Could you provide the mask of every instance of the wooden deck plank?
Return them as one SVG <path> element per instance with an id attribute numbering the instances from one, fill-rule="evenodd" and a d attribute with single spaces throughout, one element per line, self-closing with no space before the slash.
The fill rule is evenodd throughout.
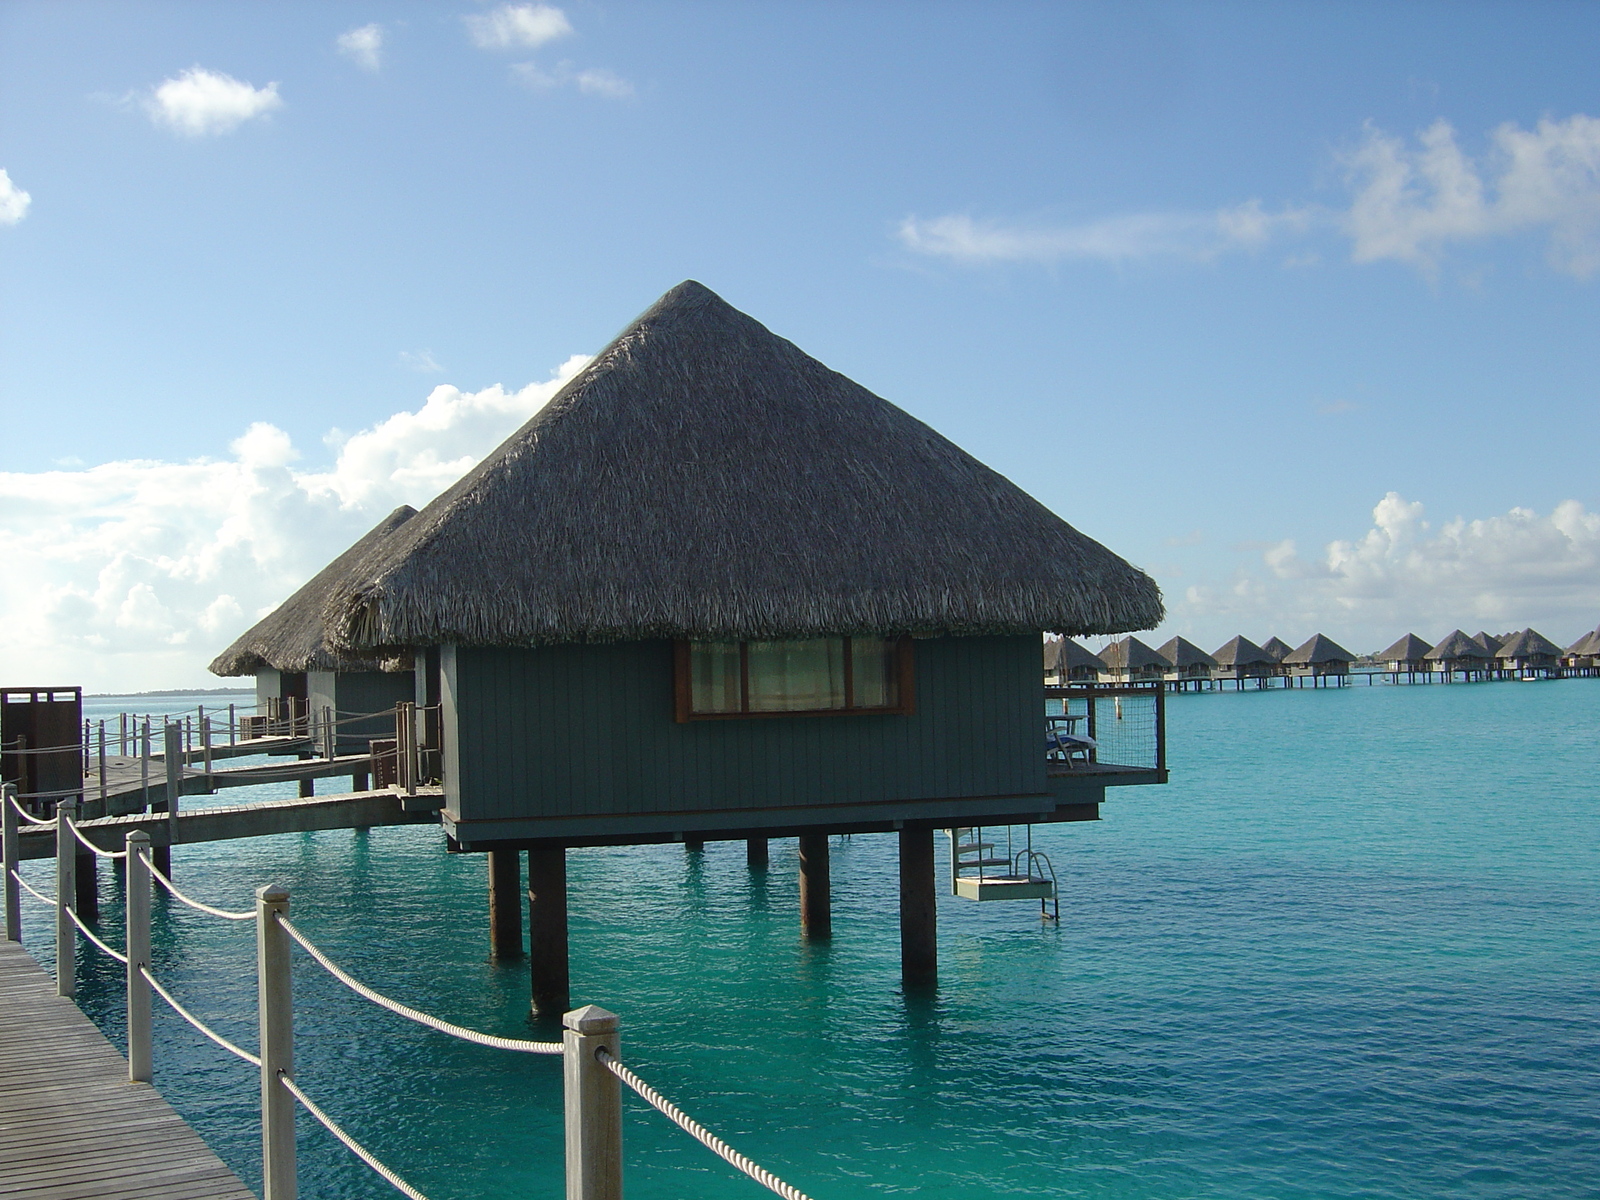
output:
<path id="1" fill-rule="evenodd" d="M 126 1061 L 71 1001 L 54 995 L 54 983 L 18 944 L 0 940 L 0 1194 L 35 1200 L 253 1200 L 250 1192 L 150 1085 L 126 1083 Z"/>

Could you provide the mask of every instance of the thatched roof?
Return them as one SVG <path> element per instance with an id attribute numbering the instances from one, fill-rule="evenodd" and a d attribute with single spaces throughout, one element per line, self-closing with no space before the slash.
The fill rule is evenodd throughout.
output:
<path id="1" fill-rule="evenodd" d="M 1501 646 L 1497 656 L 1508 659 L 1525 659 L 1540 656 L 1560 657 L 1562 649 L 1530 627 L 1514 635 Z"/>
<path id="2" fill-rule="evenodd" d="M 1481 630 L 1471 638 L 1487 653 L 1487 657 L 1496 657 L 1506 639 L 1493 636 Z"/>
<path id="3" fill-rule="evenodd" d="M 1277 637 L 1273 636 L 1261 644 L 1260 648 L 1274 660 L 1281 663 L 1292 653 L 1292 647 Z"/>
<path id="4" fill-rule="evenodd" d="M 1585 634 L 1565 650 L 1567 654 L 1578 655 L 1589 655 L 1600 654 L 1600 629 Z"/>
<path id="5" fill-rule="evenodd" d="M 1107 668 L 1113 671 L 1137 671 L 1152 667 L 1162 670 L 1171 669 L 1171 661 L 1135 637 L 1129 636 L 1114 642 L 1103 648 L 1098 655 Z"/>
<path id="6" fill-rule="evenodd" d="M 1490 656 L 1481 644 L 1457 629 L 1453 631 L 1424 656 L 1428 661 L 1441 661 L 1467 658 L 1486 659 Z"/>
<path id="7" fill-rule="evenodd" d="M 1197 666 L 1215 668 L 1218 664 L 1214 658 L 1192 643 L 1181 637 L 1174 637 L 1156 651 L 1160 656 L 1166 659 L 1176 668 L 1187 668 Z"/>
<path id="8" fill-rule="evenodd" d="M 1235 669 L 1240 667 L 1256 665 L 1275 666 L 1277 662 L 1261 648 L 1241 635 L 1232 639 L 1212 655 L 1219 667 Z"/>
<path id="9" fill-rule="evenodd" d="M 1065 672 L 1080 668 L 1087 667 L 1099 670 L 1105 668 L 1107 664 L 1099 657 L 1071 638 L 1052 639 L 1046 646 L 1046 669 Z"/>
<path id="10" fill-rule="evenodd" d="M 1409 633 L 1375 657 L 1380 662 L 1394 662 L 1417 661 L 1423 659 L 1432 647 L 1414 634 Z"/>
<path id="11" fill-rule="evenodd" d="M 1147 575 L 1069 525 L 1004 478 L 907 413 L 819 363 L 692 280 L 675 287 L 629 327 L 516 433 L 411 521 L 363 578 L 341 589 L 326 611 L 334 644 L 357 649 L 434 644 L 517 645 L 671 637 L 726 639 L 902 632 L 951 635 L 1053 631 L 1068 634 L 1112 633 L 1155 626 L 1164 616 L 1159 589 Z"/>
<path id="12" fill-rule="evenodd" d="M 1349 663 L 1356 661 L 1356 656 L 1323 635 L 1319 633 L 1284 657 L 1283 662 L 1287 665 L 1312 665 L 1333 662 Z"/>
<path id="13" fill-rule="evenodd" d="M 381 655 L 335 654 L 324 635 L 323 609 L 339 587 L 362 570 L 388 537 L 417 514 L 410 506 L 399 507 L 268 615 L 247 631 L 210 664 L 210 672 L 225 677 L 257 674 L 264 666 L 285 671 L 331 670 L 374 671 L 384 667 Z"/>

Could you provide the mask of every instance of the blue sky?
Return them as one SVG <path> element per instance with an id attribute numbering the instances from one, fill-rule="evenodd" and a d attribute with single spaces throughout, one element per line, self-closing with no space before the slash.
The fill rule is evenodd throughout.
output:
<path id="1" fill-rule="evenodd" d="M 1161 580 L 1170 624 L 1210 649 L 1236 632 L 1298 640 L 1320 629 L 1362 651 L 1415 631 L 1536 626 L 1564 642 L 1600 621 L 1600 492 L 1592 464 L 1600 246 L 1600 9 L 1592 5 L 684 4 L 28 4 L 0 5 L 0 399 L 0 521 L 7 672 L 121 688 L 201 682 L 209 655 L 400 500 L 421 504 L 519 423 L 567 372 L 676 281 L 694 277 L 830 365 L 919 416 Z"/>

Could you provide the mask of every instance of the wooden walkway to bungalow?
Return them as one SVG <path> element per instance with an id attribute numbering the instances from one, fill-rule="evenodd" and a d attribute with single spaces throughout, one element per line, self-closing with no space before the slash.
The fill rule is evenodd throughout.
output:
<path id="1" fill-rule="evenodd" d="M 254 1200 L 253 1195 L 150 1085 L 129 1083 L 127 1062 L 71 1000 L 56 995 L 54 983 L 18 943 L 0 940 L 0 1195 L 31 1200 Z"/>

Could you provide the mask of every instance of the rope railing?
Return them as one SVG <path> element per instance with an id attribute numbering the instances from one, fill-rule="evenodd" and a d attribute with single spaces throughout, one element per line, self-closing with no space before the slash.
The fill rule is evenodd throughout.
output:
<path id="1" fill-rule="evenodd" d="M 91 930 L 74 909 L 68 908 L 66 913 L 80 933 L 90 942 L 108 956 L 125 965 L 129 962 L 127 955 L 114 949 L 107 944 Z"/>
<path id="2" fill-rule="evenodd" d="M 127 851 L 107 851 L 93 844 L 80 829 L 77 824 L 69 820 L 67 824 L 76 840 L 98 857 L 113 859 L 122 859 L 127 857 Z"/>
<path id="3" fill-rule="evenodd" d="M 8 793 L 7 800 L 21 818 L 30 824 L 37 825 L 51 825 L 55 823 L 53 819 L 36 817 L 28 813 L 19 802 L 15 793 Z"/>
<path id="4" fill-rule="evenodd" d="M 42 894 L 25 880 L 17 870 L 13 869 L 10 873 L 11 877 L 20 885 L 22 889 L 29 893 L 38 901 L 54 909 L 57 905 L 57 900 L 53 897 L 48 897 Z"/>
<path id="5" fill-rule="evenodd" d="M 286 1073 L 280 1071 L 277 1076 L 279 1082 L 305 1109 L 351 1152 L 393 1187 L 411 1200 L 427 1200 L 425 1195 L 409 1184 L 362 1146 L 311 1100 Z"/>
<path id="6" fill-rule="evenodd" d="M 221 918 L 234 921 L 254 921 L 257 917 L 255 911 L 241 912 L 234 912 L 218 908 L 192 899 L 179 890 L 167 876 L 151 863 L 148 868 L 152 878 L 156 879 L 166 891 L 184 904 L 196 910 Z"/>
<path id="7" fill-rule="evenodd" d="M 223 1048 L 257 1067 L 262 1064 L 259 1056 L 243 1049 L 212 1029 L 192 1014 L 165 989 L 146 968 L 141 966 L 137 969 L 139 974 L 155 993 L 161 997 L 180 1016 L 202 1034 Z"/>
<path id="8" fill-rule="evenodd" d="M 311 942 L 285 917 L 279 916 L 278 923 L 301 948 L 339 982 L 369 1001 L 409 1020 L 462 1040 L 499 1049 L 528 1053 L 559 1055 L 564 1053 L 564 1045 L 558 1042 L 545 1042 L 508 1038 L 483 1033 L 448 1022 L 400 1003 L 379 993 L 352 977 L 339 967 Z"/>
<path id="9" fill-rule="evenodd" d="M 602 1046 L 595 1053 L 597 1061 L 646 1101 L 687 1133 L 738 1170 L 787 1200 L 811 1200 L 806 1194 L 791 1186 L 734 1149 L 674 1105 L 624 1065 Z"/>

